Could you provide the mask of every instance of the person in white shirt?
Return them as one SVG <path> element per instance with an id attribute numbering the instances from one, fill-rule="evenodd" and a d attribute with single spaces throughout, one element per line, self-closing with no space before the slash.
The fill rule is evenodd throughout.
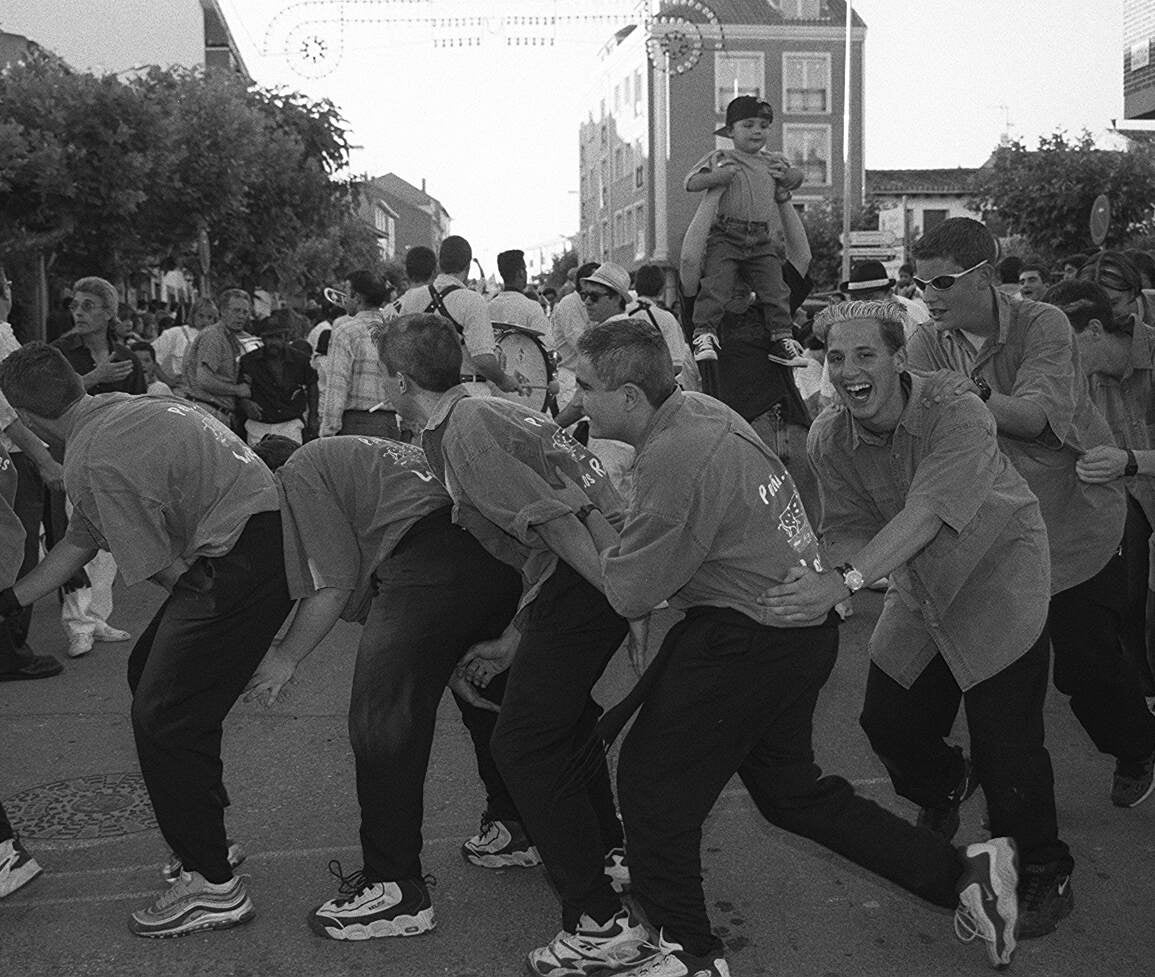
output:
<path id="1" fill-rule="evenodd" d="M 540 303 L 524 294 L 529 280 L 523 250 L 508 250 L 498 254 L 497 263 L 504 287 L 490 299 L 489 308 L 492 322 L 514 324 L 544 337 L 549 332 L 549 322 Z"/>
<path id="2" fill-rule="evenodd" d="M 576 391 L 576 378 L 575 369 L 578 358 L 577 341 L 591 323 L 580 290 L 573 290 L 565 294 L 558 300 L 551 317 L 548 347 L 555 355 L 557 362 L 557 379 L 559 386 L 557 402 L 563 408 L 571 402 Z M 579 279 L 593 274 L 598 268 L 598 262 L 588 262 L 575 269 Z"/>
<path id="3" fill-rule="evenodd" d="M 158 375 L 177 394 L 183 397 L 188 389 L 184 379 L 184 360 L 193 340 L 199 332 L 219 320 L 219 311 L 211 298 L 203 297 L 194 303 L 189 314 L 190 324 L 170 327 L 161 332 L 151 343 Z"/>

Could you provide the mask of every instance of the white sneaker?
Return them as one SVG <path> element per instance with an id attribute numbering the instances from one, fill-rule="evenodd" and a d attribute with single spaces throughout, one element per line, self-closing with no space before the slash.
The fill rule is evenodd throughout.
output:
<path id="1" fill-rule="evenodd" d="M 93 636 L 96 641 L 107 642 L 122 642 L 131 640 L 132 636 L 130 632 L 110 626 L 106 623 L 100 623 L 94 629 Z"/>
<path id="2" fill-rule="evenodd" d="M 799 368 L 808 366 L 811 361 L 804 355 L 804 348 L 794 338 L 782 338 L 771 343 L 767 356 L 770 361 L 784 366 Z"/>
<path id="3" fill-rule="evenodd" d="M 94 635 L 90 633 L 73 633 L 69 634 L 67 653 L 69 657 L 74 658 L 82 657 L 92 651 L 94 643 Z"/>
<path id="4" fill-rule="evenodd" d="M 0 898 L 8 896 L 34 879 L 42 872 L 42 868 L 27 852 L 16 837 L 0 842 Z"/>
<path id="5" fill-rule="evenodd" d="M 330 862 L 330 872 L 340 879 L 339 896 L 317 907 L 309 916 L 309 927 L 320 936 L 340 941 L 362 941 L 377 938 L 414 936 L 435 929 L 436 923 L 426 880 L 420 878 L 395 881 L 369 881 L 360 870 L 347 877 L 341 874 L 340 863 Z"/>
<path id="6" fill-rule="evenodd" d="M 990 963 L 997 969 L 1003 969 L 1010 964 L 1015 951 L 1018 914 L 1018 859 L 1015 844 L 1010 838 L 993 838 L 989 842 L 970 844 L 964 851 L 965 869 L 958 884 L 959 906 L 955 912 L 955 933 L 960 942 L 969 942 L 977 938 L 985 944 Z"/>
<path id="7" fill-rule="evenodd" d="M 177 881 L 150 906 L 133 913 L 129 920 L 130 931 L 140 937 L 161 938 L 178 937 L 205 930 L 230 928 L 251 920 L 256 913 L 247 893 L 243 877 L 235 877 L 223 884 L 212 884 L 197 872 L 182 872 Z"/>
<path id="8" fill-rule="evenodd" d="M 720 344 L 718 337 L 711 333 L 703 333 L 692 338 L 693 359 L 698 362 L 717 361 Z"/>
<path id="9" fill-rule="evenodd" d="M 497 869 L 511 867 L 533 867 L 542 863 L 537 848 L 529 840 L 521 824 L 516 821 L 505 821 L 492 818 L 487 814 L 482 817 L 479 833 L 463 843 L 461 849 L 464 858 L 473 865 L 485 868 Z"/>
<path id="10" fill-rule="evenodd" d="M 530 973 L 539 977 L 596 977 L 622 972 L 639 965 L 657 954 L 658 949 L 647 942 L 648 934 L 644 926 L 633 922 L 627 909 L 623 908 L 605 924 L 599 925 L 587 915 L 582 915 L 576 933 L 561 931 L 549 944 L 531 951 L 527 957 L 527 965 Z"/>
<path id="11" fill-rule="evenodd" d="M 731 977 L 727 963 L 722 956 L 695 957 L 685 952 L 681 944 L 666 940 L 660 935 L 655 955 L 645 962 L 624 972 L 620 972 L 616 977 Z"/>

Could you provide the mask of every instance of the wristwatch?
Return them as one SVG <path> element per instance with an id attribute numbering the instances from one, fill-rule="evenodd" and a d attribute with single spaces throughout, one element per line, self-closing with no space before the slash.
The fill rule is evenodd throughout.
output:
<path id="1" fill-rule="evenodd" d="M 1122 474 L 1126 477 L 1130 477 L 1138 474 L 1138 464 L 1136 456 L 1132 449 L 1125 449 L 1127 458 L 1126 464 Z"/>
<path id="2" fill-rule="evenodd" d="M 976 372 L 971 375 L 970 379 L 978 388 L 978 395 L 983 402 L 987 402 L 992 394 L 992 389 L 986 379 L 980 373 Z"/>
<path id="3" fill-rule="evenodd" d="M 851 564 L 847 563 L 835 567 L 836 571 L 841 574 L 842 578 L 844 584 L 852 594 L 860 590 L 864 585 L 865 581 L 862 573 Z"/>

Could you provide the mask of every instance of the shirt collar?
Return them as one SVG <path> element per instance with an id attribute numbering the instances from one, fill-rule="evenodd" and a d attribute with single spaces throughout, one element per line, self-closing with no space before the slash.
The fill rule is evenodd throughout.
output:
<path id="1" fill-rule="evenodd" d="M 637 447 L 639 454 L 651 437 L 671 424 L 675 415 L 681 408 L 685 401 L 685 393 L 675 385 L 674 390 L 658 408 L 650 420 Z"/>
<path id="2" fill-rule="evenodd" d="M 457 402 L 470 395 L 464 384 L 457 384 L 442 394 L 433 409 L 425 427 L 425 431 L 431 431 L 444 424 Z"/>
<path id="3" fill-rule="evenodd" d="M 906 394 L 906 403 L 895 429 L 904 428 L 913 436 L 917 437 L 925 431 L 926 425 L 925 409 L 922 405 L 923 396 L 926 380 L 921 376 L 904 371 L 900 377 L 900 382 Z M 848 408 L 843 407 L 847 414 L 851 428 L 852 446 L 856 448 L 860 443 L 872 446 L 880 446 L 889 443 L 893 437 L 894 432 L 880 434 L 870 431 L 856 421 Z"/>

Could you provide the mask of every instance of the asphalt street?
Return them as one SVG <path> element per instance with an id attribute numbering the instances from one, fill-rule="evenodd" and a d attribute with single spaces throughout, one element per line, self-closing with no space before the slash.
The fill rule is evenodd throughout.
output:
<path id="1" fill-rule="evenodd" d="M 272 708 L 240 703 L 226 722 L 224 756 L 230 793 L 229 831 L 245 845 L 256 920 L 234 930 L 159 942 L 135 938 L 126 929 L 127 913 L 157 896 L 165 847 L 140 796 L 124 668 L 131 644 L 102 644 L 50 681 L 0 684 L 4 760 L 0 764 L 0 793 L 45 873 L 0 904 L 0 977 L 203 977 L 382 975 L 493 977 L 524 973 L 523 953 L 551 938 L 559 927 L 558 907 L 541 869 L 482 870 L 464 863 L 458 845 L 475 831 L 483 803 L 467 735 L 450 700 L 443 703 L 426 792 L 424 871 L 434 874 L 437 931 L 417 938 L 342 945 L 313 936 L 304 922 L 309 909 L 336 893 L 326 865 L 337 858 L 347 872 L 360 867 L 352 764 L 344 720 L 357 629 L 343 623 L 303 668 L 288 700 Z M 707 900 L 735 977 L 930 977 L 979 974 L 989 970 L 982 948 L 956 942 L 950 917 L 817 847 L 766 825 L 736 780 L 726 790 L 705 826 L 704 857 Z M 1132 811 L 1114 809 L 1108 800 L 1112 762 L 1098 754 L 1053 690 L 1047 706 L 1048 740 L 1054 761 L 1061 827 L 1076 859 L 1074 914 L 1050 937 L 1023 944 L 1012 968 L 1019 974 L 1139 977 L 1155 973 L 1155 797 Z M 864 793 L 912 819 L 914 808 L 894 795 L 857 722 L 866 670 L 866 641 L 882 601 L 878 594 L 858 595 L 855 615 L 843 626 L 838 666 L 819 703 L 815 738 L 819 761 L 827 772 L 845 775 Z M 111 623 L 139 634 L 160 599 L 160 592 L 146 585 L 118 591 Z M 64 655 L 65 642 L 52 600 L 38 605 L 32 639 L 38 650 Z M 597 691 L 603 705 L 616 701 L 631 684 L 628 665 L 620 652 Z M 982 793 L 964 807 L 960 841 L 981 839 Z M 650 639 L 655 643 L 676 617 L 665 611 Z"/>

